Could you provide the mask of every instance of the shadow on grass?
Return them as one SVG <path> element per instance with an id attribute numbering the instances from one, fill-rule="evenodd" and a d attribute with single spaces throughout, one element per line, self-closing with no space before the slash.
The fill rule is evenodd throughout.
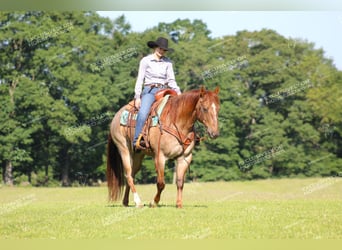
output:
<path id="1" fill-rule="evenodd" d="M 155 207 L 150 207 L 150 205 L 148 204 L 144 204 L 143 208 L 145 208 L 145 207 L 153 209 L 154 208 L 176 208 L 176 205 L 166 204 L 162 204 Z M 135 208 L 135 205 L 132 205 L 124 206 L 121 204 L 112 204 L 105 206 L 109 208 L 114 208 L 118 207 L 123 208 Z M 203 205 L 198 204 L 194 205 L 183 205 L 183 209 L 188 208 L 208 208 L 208 206 L 207 205 Z"/>

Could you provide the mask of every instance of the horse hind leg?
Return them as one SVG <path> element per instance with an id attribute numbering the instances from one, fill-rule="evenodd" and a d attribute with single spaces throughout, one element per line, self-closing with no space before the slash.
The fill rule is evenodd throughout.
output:
<path id="1" fill-rule="evenodd" d="M 128 206 L 129 204 L 129 194 L 132 186 L 132 191 L 134 195 L 134 202 L 135 202 L 137 207 L 142 207 L 143 205 L 138 194 L 137 193 L 134 184 L 134 178 L 137 172 L 140 170 L 141 166 L 144 156 L 144 154 L 135 154 L 137 155 L 133 155 L 133 165 L 131 173 L 131 177 L 130 179 L 129 174 L 125 175 L 129 177 L 127 177 L 127 182 L 125 190 L 125 192 L 123 200 L 123 204 L 124 206 Z"/>
<path id="2" fill-rule="evenodd" d="M 129 203 L 129 199 L 130 185 L 129 187 L 128 183 L 126 183 L 125 191 L 124 195 L 123 202 L 122 202 L 124 206 L 128 207 Z"/>
<path id="3" fill-rule="evenodd" d="M 144 205 L 141 201 L 141 200 L 137 192 L 134 184 L 134 180 L 132 175 L 132 171 L 127 171 L 126 174 L 127 186 L 128 184 L 129 188 L 127 191 L 128 193 L 130 188 L 131 189 L 134 197 L 134 201 L 136 205 L 136 207 L 143 207 Z M 126 202 L 125 197 L 123 201 L 128 203 L 128 194 L 127 196 L 127 200 Z M 125 193 L 126 195 L 126 192 Z"/>
<path id="4" fill-rule="evenodd" d="M 124 206 L 128 206 L 129 200 L 129 192 L 131 189 L 134 196 L 134 201 L 136 205 L 136 207 L 141 207 L 144 205 L 141 201 L 134 184 L 134 178 L 133 178 L 136 172 L 135 168 L 133 166 L 137 164 L 134 164 L 134 158 L 132 159 L 129 151 L 127 147 L 121 147 L 120 153 L 122 157 L 122 162 L 124 167 L 126 179 L 126 186 L 125 195 L 123 199 L 123 204 Z"/>

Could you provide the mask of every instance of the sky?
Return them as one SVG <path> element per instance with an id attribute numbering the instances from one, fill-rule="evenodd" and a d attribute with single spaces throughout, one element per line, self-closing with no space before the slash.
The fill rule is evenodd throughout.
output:
<path id="1" fill-rule="evenodd" d="M 302 39 L 315 44 L 315 48 L 322 48 L 325 52 L 325 57 L 332 59 L 336 67 L 342 71 L 342 11 L 98 11 L 99 15 L 114 19 L 123 14 L 125 15 L 127 22 L 131 24 L 131 30 L 138 32 L 142 32 L 149 28 L 157 26 L 159 22 L 163 22 L 170 23 L 178 19 L 200 19 L 206 24 L 211 33 L 211 38 L 219 38 L 226 35 L 235 35 L 237 31 L 245 30 L 252 31 L 257 31 L 265 28 L 272 29 L 287 38 L 298 39 Z"/>

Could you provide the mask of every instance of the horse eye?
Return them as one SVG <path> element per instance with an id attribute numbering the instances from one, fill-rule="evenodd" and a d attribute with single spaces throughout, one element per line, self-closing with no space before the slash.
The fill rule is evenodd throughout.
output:
<path id="1" fill-rule="evenodd" d="M 203 108 L 203 112 L 208 112 L 208 109 L 207 108 Z"/>

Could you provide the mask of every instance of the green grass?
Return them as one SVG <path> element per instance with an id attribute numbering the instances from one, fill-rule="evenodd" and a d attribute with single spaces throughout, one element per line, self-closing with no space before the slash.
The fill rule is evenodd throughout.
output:
<path id="1" fill-rule="evenodd" d="M 268 239 L 342 239 L 342 179 L 337 177 L 325 179 L 289 179 L 242 182 L 186 183 L 184 190 L 183 209 L 175 209 L 176 189 L 174 185 L 168 184 L 162 196 L 161 206 L 157 208 L 148 208 L 122 207 L 120 202 L 113 204 L 107 204 L 107 187 L 89 188 L 15 188 L 4 187 L 0 188 L 0 239 L 101 239 L 105 238 L 116 239 Z M 143 201 L 147 204 L 154 196 L 156 189 L 155 185 L 138 185 L 137 189 Z"/>

